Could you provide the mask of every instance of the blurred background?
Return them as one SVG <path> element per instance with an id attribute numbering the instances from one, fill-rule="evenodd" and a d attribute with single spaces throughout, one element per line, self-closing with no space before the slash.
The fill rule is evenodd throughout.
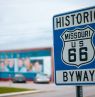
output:
<path id="1" fill-rule="evenodd" d="M 0 79 L 6 80 L 12 77 L 16 74 L 21 73 L 29 80 L 33 80 L 34 78 L 36 73 L 43 73 L 47 74 L 50 78 L 52 81 L 53 79 L 54 72 L 53 67 L 54 67 L 53 60 L 53 26 L 52 28 L 53 22 L 53 16 L 57 14 L 66 12 L 70 11 L 87 7 L 94 6 L 95 4 L 95 0 L 91 1 L 91 0 L 82 1 L 84 0 L 0 0 Z M 24 68 L 22 69 L 21 70 L 21 65 Z"/>

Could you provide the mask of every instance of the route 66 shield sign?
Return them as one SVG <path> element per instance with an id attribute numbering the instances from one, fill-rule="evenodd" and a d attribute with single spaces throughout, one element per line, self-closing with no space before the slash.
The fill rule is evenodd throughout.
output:
<path id="1" fill-rule="evenodd" d="M 84 28 L 77 28 L 73 30 L 66 30 L 62 33 L 61 38 L 63 42 L 64 47 L 62 49 L 61 55 L 62 61 L 66 63 L 68 65 L 73 65 L 78 67 L 85 64 L 86 63 L 92 62 L 90 61 L 93 60 L 94 56 L 94 49 L 92 41 L 91 43 L 93 35 L 94 31 L 95 30 L 88 26 Z"/>

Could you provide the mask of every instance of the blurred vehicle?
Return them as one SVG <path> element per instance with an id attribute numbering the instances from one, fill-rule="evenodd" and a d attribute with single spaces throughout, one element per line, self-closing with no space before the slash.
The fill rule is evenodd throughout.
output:
<path id="1" fill-rule="evenodd" d="M 39 73 L 38 73 L 35 78 L 34 81 L 34 83 L 50 83 L 50 78 L 47 74 Z"/>
<path id="2" fill-rule="evenodd" d="M 20 74 L 17 74 L 12 78 L 12 82 L 15 83 L 26 83 L 26 77 L 25 79 L 24 75 Z"/>

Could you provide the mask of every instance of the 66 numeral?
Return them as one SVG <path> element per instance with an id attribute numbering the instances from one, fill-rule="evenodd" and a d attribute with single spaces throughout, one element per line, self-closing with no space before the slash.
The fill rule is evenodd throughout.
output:
<path id="1" fill-rule="evenodd" d="M 87 47 L 81 47 L 83 48 L 79 48 L 79 61 L 87 61 L 88 58 Z M 72 48 L 68 50 L 69 62 L 75 62 L 76 60 L 76 49 L 74 48 Z"/>

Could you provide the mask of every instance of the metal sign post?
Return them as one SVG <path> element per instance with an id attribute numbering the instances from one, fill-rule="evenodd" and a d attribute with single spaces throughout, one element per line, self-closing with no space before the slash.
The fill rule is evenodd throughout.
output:
<path id="1" fill-rule="evenodd" d="M 76 86 L 76 97 L 83 97 L 83 87 L 81 86 Z"/>

